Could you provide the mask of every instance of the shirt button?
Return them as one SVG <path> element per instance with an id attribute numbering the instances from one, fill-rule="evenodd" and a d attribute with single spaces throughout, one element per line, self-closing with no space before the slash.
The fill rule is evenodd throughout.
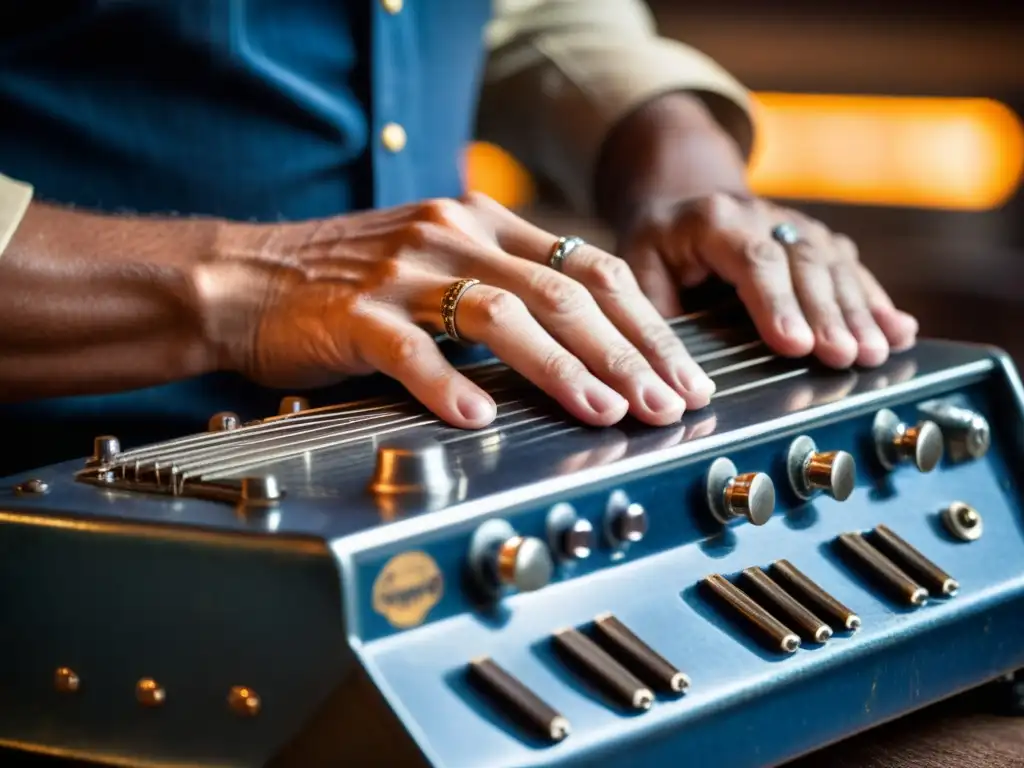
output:
<path id="1" fill-rule="evenodd" d="M 403 8 L 404 3 L 403 0 L 381 0 L 381 4 L 386 12 L 393 15 L 400 13 Z"/>
<path id="2" fill-rule="evenodd" d="M 385 148 L 391 152 L 396 153 L 400 152 L 405 148 L 407 141 L 407 135 L 405 130 L 400 124 L 394 123 L 388 123 L 383 128 L 381 134 L 381 139 Z"/>

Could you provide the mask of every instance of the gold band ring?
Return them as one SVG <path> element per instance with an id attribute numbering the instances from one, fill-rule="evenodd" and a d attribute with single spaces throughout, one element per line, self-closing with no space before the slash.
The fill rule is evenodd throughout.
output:
<path id="1" fill-rule="evenodd" d="M 444 294 L 441 304 L 441 316 L 447 336 L 452 340 L 458 342 L 462 340 L 458 333 L 456 322 L 456 313 L 459 302 L 467 290 L 481 281 L 474 279 L 462 279 L 452 284 Z"/>

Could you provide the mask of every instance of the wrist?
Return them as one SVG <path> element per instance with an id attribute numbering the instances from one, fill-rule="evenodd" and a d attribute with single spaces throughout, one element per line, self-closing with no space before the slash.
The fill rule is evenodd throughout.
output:
<path id="1" fill-rule="evenodd" d="M 739 144 L 717 121 L 701 100 L 694 95 L 680 92 L 665 95 L 648 103 L 619 123 L 611 132 L 602 149 L 595 178 L 595 191 L 598 213 L 609 225 L 621 231 L 641 214 L 657 213 L 649 209 L 661 204 L 674 206 L 717 193 L 726 193 L 741 197 L 752 197 L 748 184 L 745 159 Z"/>
<path id="2" fill-rule="evenodd" d="M 254 347 L 265 290 L 265 268 L 249 257 L 264 251 L 266 238 L 271 228 L 257 225 L 220 220 L 209 221 L 205 234 L 202 256 L 190 265 L 188 278 L 205 354 L 213 370 L 241 372 Z"/>

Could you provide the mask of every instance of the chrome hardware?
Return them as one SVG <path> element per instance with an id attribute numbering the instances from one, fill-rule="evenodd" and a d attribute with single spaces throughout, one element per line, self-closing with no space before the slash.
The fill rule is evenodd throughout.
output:
<path id="1" fill-rule="evenodd" d="M 594 533 L 593 526 L 589 520 L 579 517 L 575 510 L 570 504 L 560 503 L 551 508 L 547 518 L 548 547 L 562 560 L 585 560 L 592 553 Z"/>
<path id="2" fill-rule="evenodd" d="M 951 504 L 943 510 L 942 517 L 943 524 L 952 535 L 964 541 L 975 541 L 983 535 L 983 520 L 979 513 L 971 506 L 963 502 L 958 501 Z"/>
<path id="3" fill-rule="evenodd" d="M 482 524 L 472 536 L 469 553 L 469 566 L 479 585 L 491 594 L 497 594 L 507 588 L 523 592 L 535 591 L 549 584 L 554 568 L 553 560 L 546 544 L 537 538 L 520 536 L 505 520 L 491 520 Z"/>
<path id="4" fill-rule="evenodd" d="M 244 477 L 241 482 L 241 500 L 243 504 L 252 505 L 262 505 L 275 503 L 281 498 L 282 493 L 275 476 L 271 475 Z"/>
<path id="5" fill-rule="evenodd" d="M 739 474 L 736 465 L 728 458 L 718 458 L 712 463 L 707 475 L 706 489 L 708 505 L 715 519 L 724 524 L 737 517 L 745 517 L 754 525 L 764 525 L 775 511 L 775 491 L 773 482 L 767 474 L 761 473 Z"/>
<path id="6" fill-rule="evenodd" d="M 298 413 L 310 409 L 310 404 L 306 398 L 299 396 L 286 396 L 280 402 L 278 412 L 279 417 Z"/>
<path id="7" fill-rule="evenodd" d="M 950 459 L 955 462 L 981 458 L 987 453 L 991 443 L 991 431 L 987 419 L 980 414 L 946 401 L 936 400 L 921 404 L 918 409 L 939 426 L 945 439 L 946 452 Z"/>
<path id="8" fill-rule="evenodd" d="M 432 438 L 421 436 L 400 436 L 380 442 L 376 452 L 376 465 L 370 487 L 371 492 L 378 495 L 409 494 L 420 494 L 428 496 L 446 496 L 457 483 L 446 451 L 442 445 Z"/>
<path id="9" fill-rule="evenodd" d="M 225 411 L 214 414 L 210 419 L 208 423 L 208 431 L 213 432 L 217 432 L 230 431 L 241 427 L 241 421 L 238 415 L 232 412 Z"/>
<path id="10" fill-rule="evenodd" d="M 941 460 L 943 453 L 943 433 L 935 422 L 926 420 L 918 422 L 915 426 L 909 426 L 901 421 L 895 413 L 888 409 L 882 409 L 877 413 L 873 424 L 872 433 L 878 458 L 883 467 L 890 470 L 904 461 L 912 461 L 919 471 L 927 473 L 933 470 Z"/>
<path id="11" fill-rule="evenodd" d="M 114 461 L 121 452 L 120 442 L 117 437 L 106 435 L 94 437 L 94 442 L 93 453 L 86 463 L 86 467 L 102 466 Z"/>
<path id="12" fill-rule="evenodd" d="M 44 495 L 49 493 L 50 487 L 47 483 L 39 479 L 31 479 L 15 486 L 15 493 L 19 495 Z"/>
<path id="13" fill-rule="evenodd" d="M 845 501 L 852 494 L 856 479 L 856 466 L 852 455 L 844 451 L 820 452 L 812 438 L 805 436 L 800 436 L 793 441 L 788 452 L 787 463 L 788 476 L 792 489 L 797 496 L 803 499 L 811 498 L 816 491 L 822 491 L 839 501 Z"/>
<path id="14" fill-rule="evenodd" d="M 610 495 L 605 515 L 604 533 L 609 543 L 614 547 L 627 546 L 641 541 L 647 533 L 648 525 L 648 516 L 644 507 L 640 504 L 631 502 L 626 494 L 620 490 L 616 490 Z"/>

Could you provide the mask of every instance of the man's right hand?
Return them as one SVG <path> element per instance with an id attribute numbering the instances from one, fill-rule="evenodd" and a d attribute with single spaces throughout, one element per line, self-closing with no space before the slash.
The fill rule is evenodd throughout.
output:
<path id="1" fill-rule="evenodd" d="M 344 376 L 379 371 L 397 380 L 441 419 L 459 427 L 482 427 L 495 417 L 496 405 L 487 393 L 451 366 L 436 346 L 433 335 L 444 330 L 440 308 L 447 289 L 461 278 L 480 280 L 461 297 L 455 318 L 459 337 L 488 346 L 497 357 L 553 397 L 574 416 L 593 425 L 612 425 L 628 413 L 655 426 L 677 422 L 685 409 L 706 406 L 714 387 L 671 328 L 641 291 L 626 263 L 588 244 L 569 255 L 561 273 L 547 264 L 557 237 L 532 225 L 485 197 L 473 195 L 461 201 L 439 200 L 309 222 L 279 225 L 227 224 L 221 227 L 211 254 L 193 272 L 206 327 L 213 338 L 220 364 L 269 386 L 302 388 L 328 385 Z"/>

